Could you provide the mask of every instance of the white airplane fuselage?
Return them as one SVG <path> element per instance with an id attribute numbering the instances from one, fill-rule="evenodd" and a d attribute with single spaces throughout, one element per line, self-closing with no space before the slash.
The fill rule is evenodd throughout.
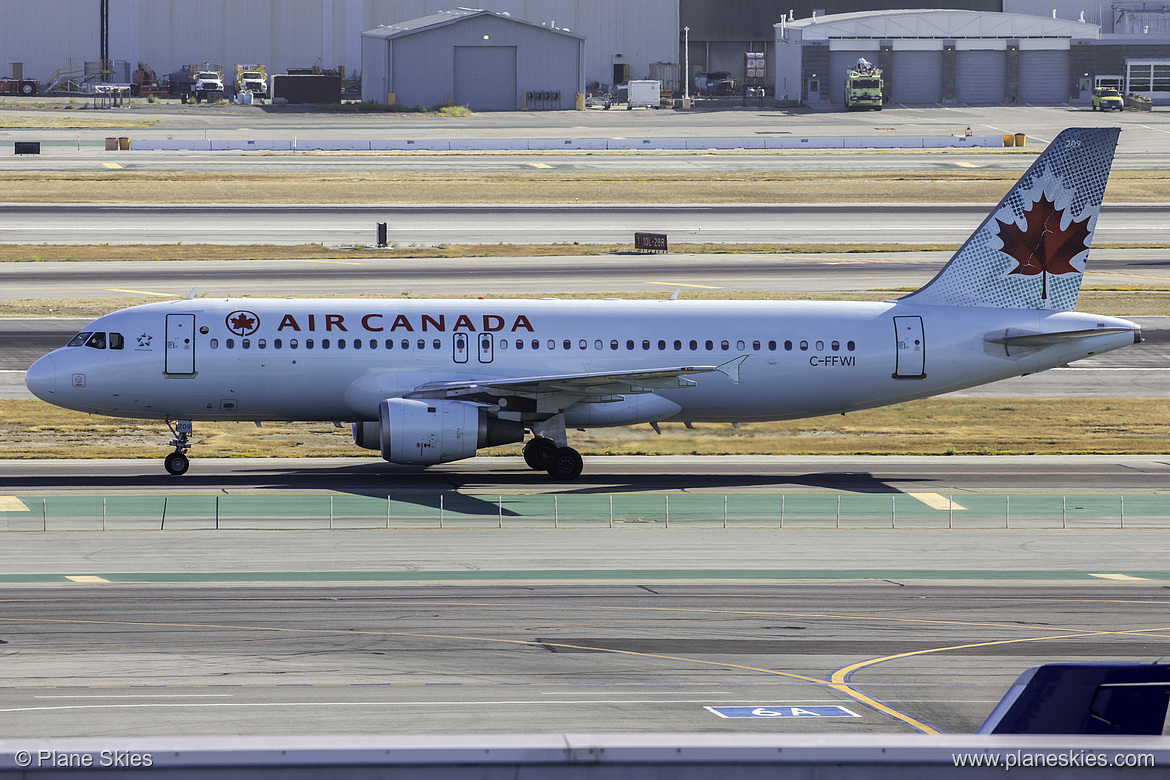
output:
<path id="1" fill-rule="evenodd" d="M 599 427 L 669 420 L 746 422 L 818 416 L 885 405 L 1033 373 L 1134 343 L 1140 330 L 1127 320 L 1073 312 L 855 302 L 483 300 L 248 299 L 157 302 L 97 318 L 85 332 L 121 334 L 122 349 L 68 346 L 41 359 L 28 372 L 27 384 L 37 396 L 69 409 L 113 416 L 177 420 L 332 420 L 358 422 L 378 420 L 378 403 L 435 382 L 621 371 L 673 366 L 715 366 L 744 355 L 737 382 L 719 370 L 697 374 L 683 386 L 654 389 L 652 393 L 598 392 L 564 412 L 569 427 Z M 1087 332 L 1039 347 L 1012 348 L 988 340 L 1011 333 L 1036 334 Z M 500 414 L 509 416 L 506 392 Z"/>

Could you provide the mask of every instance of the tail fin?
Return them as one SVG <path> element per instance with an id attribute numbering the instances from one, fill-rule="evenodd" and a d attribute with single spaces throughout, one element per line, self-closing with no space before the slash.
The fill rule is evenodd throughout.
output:
<path id="1" fill-rule="evenodd" d="M 1007 308 L 1029 308 L 1065 311 L 1074 309 L 1119 134 L 1119 128 L 1069 128 L 1060 133 L 931 282 L 900 300 L 921 304 Z"/>

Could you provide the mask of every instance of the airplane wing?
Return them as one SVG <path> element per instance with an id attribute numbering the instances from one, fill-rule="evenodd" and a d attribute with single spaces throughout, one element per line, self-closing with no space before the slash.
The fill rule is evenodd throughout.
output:
<path id="1" fill-rule="evenodd" d="M 716 372 L 725 374 L 735 383 L 739 383 L 739 367 L 748 357 L 744 355 L 716 366 L 681 366 L 629 371 L 584 373 L 508 378 L 487 378 L 474 380 L 430 383 L 422 385 L 405 396 L 409 398 L 454 398 L 492 403 L 502 396 L 520 396 L 544 401 L 560 395 L 569 403 L 552 405 L 567 406 L 590 397 L 602 397 L 622 393 L 646 393 L 657 389 L 689 387 L 695 384 L 689 376 Z"/>

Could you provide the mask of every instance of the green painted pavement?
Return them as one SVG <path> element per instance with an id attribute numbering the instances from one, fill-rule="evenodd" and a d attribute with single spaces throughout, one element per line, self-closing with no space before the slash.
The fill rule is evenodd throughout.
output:
<path id="1" fill-rule="evenodd" d="M 155 583 L 374 582 L 462 581 L 605 580 L 625 581 L 652 580 L 851 580 L 866 579 L 889 580 L 1083 580 L 1102 581 L 1098 572 L 1055 570 L 843 569 L 653 569 L 565 570 L 434 571 L 263 572 L 71 574 L 0 574 L 0 584 L 76 583 L 70 577 L 100 578 L 110 583 Z M 1109 573 L 1139 580 L 1170 580 L 1170 571 L 1127 571 Z M 100 584 L 90 580 L 79 584 Z"/>
<path id="2" fill-rule="evenodd" d="M 430 494 L 379 496 L 343 494 L 279 494 L 265 495 L 200 495 L 18 496 L 29 511 L 0 511 L 0 531 L 144 530 L 378 528 L 662 527 L 859 528 L 1170 528 L 1170 494 L 954 494 L 935 495 L 934 506 L 904 493 L 822 493 L 520 494 Z"/>

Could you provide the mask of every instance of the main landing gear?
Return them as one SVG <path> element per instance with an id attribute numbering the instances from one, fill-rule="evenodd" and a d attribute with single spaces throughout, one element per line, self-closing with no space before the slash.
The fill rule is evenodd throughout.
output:
<path id="1" fill-rule="evenodd" d="M 189 468 L 189 460 L 185 453 L 193 446 L 189 443 L 189 437 L 192 431 L 192 423 L 188 421 L 176 421 L 174 425 L 167 421 L 168 426 L 175 437 L 170 443 L 176 450 L 164 459 L 164 467 L 169 474 L 177 476 L 185 474 Z"/>
<path id="2" fill-rule="evenodd" d="M 538 436 L 526 444 L 523 450 L 524 459 L 528 466 L 535 470 L 544 470 L 554 479 L 568 481 L 576 478 L 582 473 L 583 463 L 581 455 L 573 448 L 566 446 L 558 447 L 555 441 L 549 438 Z"/>

